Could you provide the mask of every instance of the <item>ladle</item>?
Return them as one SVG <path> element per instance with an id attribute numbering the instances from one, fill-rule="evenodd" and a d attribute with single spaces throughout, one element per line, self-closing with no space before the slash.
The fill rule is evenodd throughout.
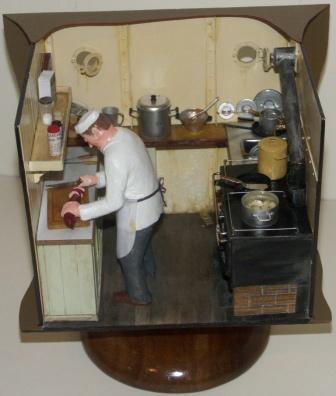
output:
<path id="1" fill-rule="evenodd" d="M 219 97 L 216 97 L 202 110 L 198 112 L 196 112 L 189 118 L 192 120 L 198 117 L 204 113 L 208 112 L 206 111 L 208 110 L 219 101 Z"/>

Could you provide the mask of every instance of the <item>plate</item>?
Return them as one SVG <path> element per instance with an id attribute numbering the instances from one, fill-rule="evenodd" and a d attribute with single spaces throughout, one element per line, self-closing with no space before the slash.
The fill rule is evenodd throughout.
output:
<path id="1" fill-rule="evenodd" d="M 257 110 L 260 112 L 267 108 L 273 108 L 278 110 L 281 111 L 283 110 L 282 101 L 282 97 L 281 93 L 273 89 L 266 89 L 261 91 L 255 96 L 254 101 L 257 107 Z"/>

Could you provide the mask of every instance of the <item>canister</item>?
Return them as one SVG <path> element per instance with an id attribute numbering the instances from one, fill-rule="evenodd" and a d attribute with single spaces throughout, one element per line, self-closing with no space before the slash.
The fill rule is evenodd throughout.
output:
<path id="1" fill-rule="evenodd" d="M 268 137 L 261 140 L 259 144 L 258 159 L 258 172 L 266 175 L 272 180 L 277 180 L 282 178 L 286 175 L 287 171 L 287 143 L 284 139 L 277 137 Z"/>

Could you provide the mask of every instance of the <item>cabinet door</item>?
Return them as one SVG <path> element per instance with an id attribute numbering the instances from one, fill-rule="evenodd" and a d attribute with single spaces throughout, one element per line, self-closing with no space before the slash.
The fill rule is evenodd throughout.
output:
<path id="1" fill-rule="evenodd" d="M 97 302 L 95 282 L 94 280 L 95 272 L 93 256 L 93 248 L 91 244 L 84 244 L 80 245 L 39 245 L 38 249 L 40 284 L 42 299 L 44 321 L 63 320 L 97 320 Z"/>

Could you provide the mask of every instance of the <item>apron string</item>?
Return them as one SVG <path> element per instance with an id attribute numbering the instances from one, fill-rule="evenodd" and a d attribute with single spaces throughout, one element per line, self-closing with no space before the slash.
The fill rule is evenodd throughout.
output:
<path id="1" fill-rule="evenodd" d="M 148 195 L 144 197 L 137 200 L 137 202 L 141 202 L 146 200 L 152 197 L 159 192 L 160 192 L 163 202 L 164 206 L 167 206 L 166 202 L 165 202 L 163 194 L 166 192 L 166 188 L 164 186 L 164 179 L 165 178 L 161 177 L 159 179 L 159 185 L 157 189 L 155 191 Z"/>

